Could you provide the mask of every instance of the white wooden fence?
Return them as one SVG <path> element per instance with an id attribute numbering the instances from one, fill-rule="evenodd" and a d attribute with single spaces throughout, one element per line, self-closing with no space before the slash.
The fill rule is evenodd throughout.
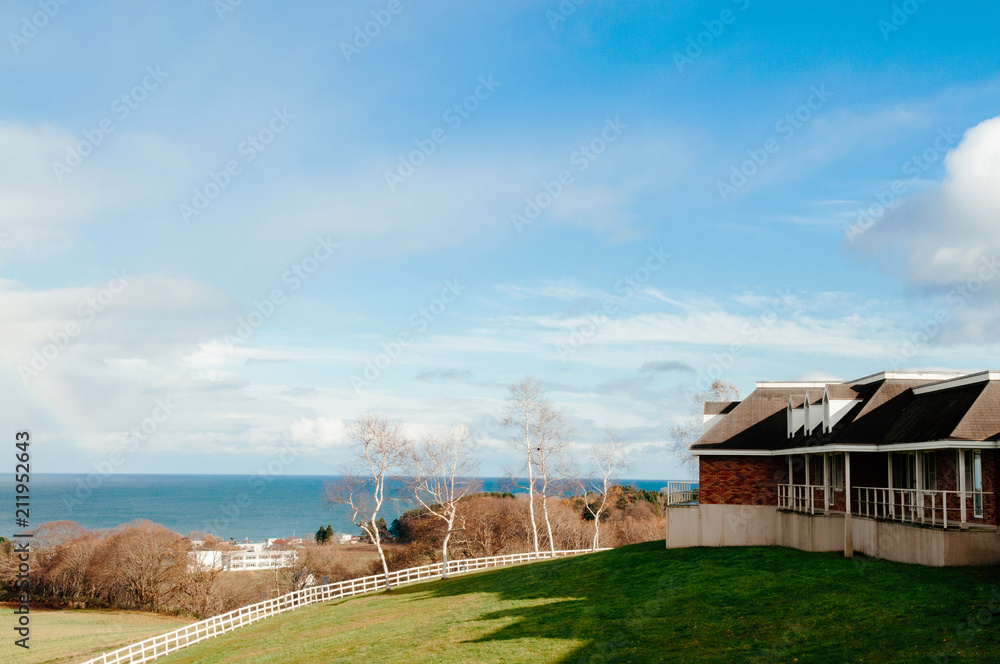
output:
<path id="1" fill-rule="evenodd" d="M 209 638 L 217 636 L 268 617 L 303 606 L 377 591 L 385 587 L 386 575 L 380 574 L 300 590 L 269 600 L 237 609 L 119 649 L 89 660 L 83 664 L 137 664 L 148 662 Z M 447 572 L 448 576 L 478 571 L 490 568 L 593 552 L 588 550 L 545 551 L 453 561 L 448 561 Z M 442 562 L 429 565 L 391 572 L 388 576 L 389 584 L 394 586 L 441 578 Z"/>

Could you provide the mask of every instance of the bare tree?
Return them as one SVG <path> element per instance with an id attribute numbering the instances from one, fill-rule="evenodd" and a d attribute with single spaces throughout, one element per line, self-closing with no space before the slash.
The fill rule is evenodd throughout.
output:
<path id="1" fill-rule="evenodd" d="M 366 533 L 376 545 L 385 575 L 385 588 L 390 589 L 388 565 L 382 543 L 379 514 L 386 501 L 386 481 L 394 471 L 400 470 L 409 453 L 410 443 L 402 433 L 400 424 L 377 414 L 364 414 L 357 419 L 350 429 L 348 435 L 354 442 L 352 446 L 353 464 L 338 483 L 327 488 L 327 494 L 329 502 L 348 505 L 352 512 L 352 522 Z"/>
<path id="2" fill-rule="evenodd" d="M 570 432 L 561 415 L 556 413 L 551 426 L 537 436 L 538 446 L 535 451 L 535 462 L 537 470 L 537 484 L 550 550 L 554 553 L 556 549 L 556 544 L 549 512 L 549 498 L 554 495 L 558 495 L 566 485 L 569 478 L 577 476 L 566 454 Z"/>
<path id="3" fill-rule="evenodd" d="M 463 528 L 456 535 L 456 545 L 468 557 L 483 557 L 523 551 L 530 539 L 530 529 L 526 500 L 513 497 L 497 497 L 486 495 L 473 495 L 460 503 L 458 512 Z"/>
<path id="4" fill-rule="evenodd" d="M 696 468 L 695 464 L 696 459 L 690 452 L 690 446 L 700 438 L 704 430 L 704 404 L 709 401 L 736 401 L 740 399 L 739 389 L 733 384 L 716 378 L 707 391 L 694 393 L 690 396 L 689 405 L 691 419 L 682 424 L 670 427 L 669 434 L 672 450 L 686 468 L 693 472 Z"/>
<path id="5" fill-rule="evenodd" d="M 131 608 L 156 608 L 168 605 L 187 572 L 190 546 L 179 535 L 149 521 L 139 520 L 109 536 L 99 551 L 90 559 L 88 576 L 94 578 L 97 591 L 110 602 L 119 606 Z"/>
<path id="6" fill-rule="evenodd" d="M 54 594 L 68 598 L 76 598 L 85 596 L 89 589 L 87 573 L 92 561 L 102 542 L 98 537 L 88 533 L 70 542 L 61 544 L 48 552 L 45 579 Z"/>
<path id="7" fill-rule="evenodd" d="M 444 522 L 445 530 L 442 545 L 442 578 L 447 578 L 448 547 L 455 524 L 459 501 L 471 493 L 479 485 L 472 477 L 478 469 L 479 461 L 473 457 L 473 442 L 467 426 L 454 426 L 445 436 L 434 435 L 423 439 L 420 446 L 413 448 L 410 462 L 412 466 L 412 487 L 415 499 L 429 513 Z"/>
<path id="8" fill-rule="evenodd" d="M 606 432 L 608 439 L 607 443 L 594 445 L 591 451 L 591 460 L 597 472 L 597 476 L 591 480 L 592 490 L 600 500 L 590 501 L 588 496 L 584 497 L 587 511 L 594 517 L 594 533 L 592 547 L 595 550 L 599 548 L 600 522 L 608 500 L 608 495 L 612 480 L 618 472 L 628 466 L 625 457 L 627 444 L 621 440 L 618 434 L 608 428 Z"/>
<path id="9" fill-rule="evenodd" d="M 553 408 L 550 402 L 542 397 L 539 383 L 530 376 L 509 386 L 509 394 L 502 418 L 502 425 L 512 431 L 508 441 L 511 447 L 518 451 L 523 461 L 522 469 L 527 471 L 528 477 L 527 485 L 534 551 L 540 551 L 534 501 L 536 489 L 535 469 L 538 463 L 538 456 L 554 442 L 565 437 L 565 423 L 561 414 Z"/>

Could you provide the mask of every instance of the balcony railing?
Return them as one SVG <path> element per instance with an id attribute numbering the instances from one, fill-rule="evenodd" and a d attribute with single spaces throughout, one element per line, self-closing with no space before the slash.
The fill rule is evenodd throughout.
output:
<path id="1" fill-rule="evenodd" d="M 992 492 L 976 491 L 966 491 L 964 502 L 959 491 L 948 491 L 888 488 L 854 487 L 852 513 L 859 516 L 941 527 L 958 526 L 969 521 L 982 519 L 987 512 L 994 513 L 994 496 Z"/>
<path id="2" fill-rule="evenodd" d="M 994 514 L 994 493 L 982 491 L 966 491 L 964 504 L 959 491 L 947 491 L 868 487 L 852 487 L 852 515 L 939 527 L 959 527 L 963 524 L 982 522 L 986 514 Z M 778 484 L 778 509 L 810 514 L 829 511 L 826 505 L 826 487 L 819 485 L 794 485 Z"/>
<path id="3" fill-rule="evenodd" d="M 692 482 L 670 481 L 667 487 L 660 491 L 665 495 L 667 506 L 684 505 L 688 505 L 697 503 L 699 499 L 699 488 L 697 483 Z"/>
<path id="4" fill-rule="evenodd" d="M 822 512 L 826 509 L 825 501 L 826 497 L 826 487 L 819 485 L 794 485 L 778 484 L 778 508 L 782 509 L 811 514 Z"/>

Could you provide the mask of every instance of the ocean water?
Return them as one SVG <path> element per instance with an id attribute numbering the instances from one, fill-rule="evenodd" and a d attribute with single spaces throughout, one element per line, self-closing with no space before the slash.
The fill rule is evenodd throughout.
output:
<path id="1" fill-rule="evenodd" d="M 30 528 L 46 522 L 63 520 L 74 521 L 89 530 L 114 527 L 138 519 L 147 519 L 182 534 L 201 530 L 221 538 L 261 540 L 271 537 L 311 536 L 322 526 L 331 525 L 336 533 L 358 534 L 346 506 L 328 504 L 325 487 L 338 479 L 333 476 L 178 475 L 116 474 L 112 475 L 36 474 L 30 478 Z M 4 534 L 19 532 L 14 520 L 14 484 L 12 474 L 0 475 L 0 495 L 8 508 L 0 511 L 0 523 Z M 390 501 L 383 512 L 387 522 L 413 506 L 404 501 Z M 666 485 L 667 480 L 620 480 L 619 483 L 657 491 Z M 504 491 L 504 482 L 499 478 L 483 478 L 483 490 Z"/>

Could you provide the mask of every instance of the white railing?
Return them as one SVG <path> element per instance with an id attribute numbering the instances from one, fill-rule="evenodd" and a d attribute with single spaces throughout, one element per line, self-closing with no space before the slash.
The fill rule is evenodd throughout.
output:
<path id="1" fill-rule="evenodd" d="M 666 504 L 669 506 L 694 503 L 698 503 L 699 495 L 698 483 L 692 482 L 670 481 L 662 492 L 666 497 Z"/>
<path id="2" fill-rule="evenodd" d="M 138 664 L 148 662 L 209 638 L 217 636 L 268 617 L 306 605 L 354 596 L 383 589 L 386 584 L 386 574 L 380 574 L 294 591 L 283 596 L 237 609 L 119 649 L 89 660 L 83 664 Z M 453 561 L 448 561 L 447 572 L 449 576 L 509 565 L 594 552 L 591 548 L 585 550 L 545 551 Z M 442 562 L 428 565 L 388 573 L 388 584 L 394 586 L 441 578 Z"/>
<path id="3" fill-rule="evenodd" d="M 284 568 L 294 566 L 297 560 L 297 551 L 266 551 L 264 552 L 243 552 L 233 553 L 229 560 L 229 570 L 237 571 Z"/>
<path id="4" fill-rule="evenodd" d="M 949 491 L 864 487 L 855 487 L 852 511 L 855 515 L 947 528 L 982 519 L 987 510 L 992 512 L 994 504 L 992 492 L 976 491 L 966 491 L 964 502 L 960 491 Z"/>
<path id="5" fill-rule="evenodd" d="M 778 484 L 778 508 L 782 509 L 805 513 L 813 514 L 817 511 L 822 512 L 826 510 L 826 488 L 822 485 L 796 485 Z"/>

